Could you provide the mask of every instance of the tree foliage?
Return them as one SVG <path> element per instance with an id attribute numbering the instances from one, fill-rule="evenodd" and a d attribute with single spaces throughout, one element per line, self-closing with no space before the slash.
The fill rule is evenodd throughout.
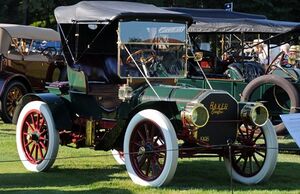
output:
<path id="1" fill-rule="evenodd" d="M 300 1 L 296 0 L 253 0 L 251 1 L 239 0 L 168 0 L 130 0 L 139 2 L 150 3 L 159 6 L 169 6 L 201 8 L 214 8 L 223 9 L 225 3 L 233 2 L 234 6 L 234 11 L 237 11 L 249 13 L 266 15 L 269 19 L 280 20 L 295 21 L 300 22 Z M 80 0 L 5 0 L 0 2 L 0 23 L 7 23 L 28 24 L 45 27 L 55 27 L 55 19 L 52 11 L 58 6 L 75 4 Z"/>

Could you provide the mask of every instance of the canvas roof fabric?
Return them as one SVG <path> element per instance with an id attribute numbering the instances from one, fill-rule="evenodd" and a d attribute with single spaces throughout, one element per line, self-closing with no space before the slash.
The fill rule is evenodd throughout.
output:
<path id="1" fill-rule="evenodd" d="M 256 33 L 284 33 L 292 30 L 300 25 L 300 23 L 294 22 L 283 21 L 269 20 L 266 16 L 260 15 L 251 14 L 239 12 L 231 12 L 219 9 L 203 9 L 187 8 L 171 7 L 166 9 L 180 12 L 192 15 L 194 22 L 189 28 L 189 32 L 193 33 L 194 32 L 210 33 L 214 32 L 219 33 L 233 33 L 237 32 Z"/>
<path id="2" fill-rule="evenodd" d="M 164 18 L 169 19 L 189 21 L 193 21 L 192 20 L 191 16 L 186 14 L 167 10 L 160 8 L 150 4 L 146 4 L 133 2 L 115 1 L 82 1 L 74 5 L 68 6 L 63 6 L 57 7 L 54 11 L 55 16 L 58 23 L 71 23 L 83 21 L 111 21 L 120 18 L 126 19 L 127 18 L 144 19 L 142 18 L 149 19 Z"/>
<path id="3" fill-rule="evenodd" d="M 0 24 L 0 29 L 1 29 L 7 32 L 11 37 L 18 38 L 31 39 L 40 40 L 59 41 L 60 41 L 60 37 L 59 33 L 52 29 L 46 28 L 42 28 L 38 27 L 21 25 L 13 24 Z"/>

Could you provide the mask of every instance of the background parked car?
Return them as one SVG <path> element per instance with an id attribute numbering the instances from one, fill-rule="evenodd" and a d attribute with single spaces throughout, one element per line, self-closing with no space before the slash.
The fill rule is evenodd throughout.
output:
<path id="1" fill-rule="evenodd" d="M 45 91 L 45 83 L 60 80 L 66 79 L 66 73 L 63 58 L 61 55 L 60 36 L 57 32 L 51 29 L 41 28 L 36 27 L 11 24 L 0 24 L 0 69 L 0 94 L 1 104 L 0 109 L 1 117 L 4 122 L 11 122 L 17 101 L 26 93 L 36 91 Z"/>

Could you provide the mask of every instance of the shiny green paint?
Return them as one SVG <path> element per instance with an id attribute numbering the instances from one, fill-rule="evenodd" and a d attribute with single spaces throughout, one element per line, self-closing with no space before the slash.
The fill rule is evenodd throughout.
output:
<path id="1" fill-rule="evenodd" d="M 158 86 L 153 86 L 154 89 L 159 96 L 161 101 L 176 101 L 179 110 L 182 110 L 186 104 L 196 98 L 203 89 L 195 88 L 190 88 L 178 86 L 156 85 Z M 143 103 L 149 101 L 159 101 L 159 100 L 150 87 L 149 87 L 145 89 L 144 93 L 140 99 L 140 102 Z"/>
<path id="2" fill-rule="evenodd" d="M 240 96 L 242 92 L 248 83 L 245 82 L 241 80 L 221 79 L 210 79 L 209 81 L 212 87 L 212 89 L 219 90 L 224 90 L 231 94 L 235 99 L 239 101 L 241 96 Z M 185 85 L 193 87 L 200 88 L 210 89 L 209 86 L 205 80 L 200 78 L 196 79 L 187 78 L 185 79 L 179 79 L 177 84 L 180 85 Z"/>
<path id="3" fill-rule="evenodd" d="M 68 76 L 68 80 L 70 88 L 73 91 L 75 91 L 79 93 L 83 93 L 86 94 L 88 89 L 86 77 L 83 71 L 77 70 L 79 71 L 72 69 L 68 64 L 67 68 Z"/>

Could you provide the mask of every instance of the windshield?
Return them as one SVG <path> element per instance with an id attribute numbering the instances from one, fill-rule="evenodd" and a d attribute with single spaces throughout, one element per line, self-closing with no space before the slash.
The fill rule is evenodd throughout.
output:
<path id="1" fill-rule="evenodd" d="M 171 78 L 184 77 L 186 74 L 186 24 L 180 23 L 133 21 L 127 22 L 120 22 L 119 29 L 119 71 L 120 77 L 166 77 Z"/>

